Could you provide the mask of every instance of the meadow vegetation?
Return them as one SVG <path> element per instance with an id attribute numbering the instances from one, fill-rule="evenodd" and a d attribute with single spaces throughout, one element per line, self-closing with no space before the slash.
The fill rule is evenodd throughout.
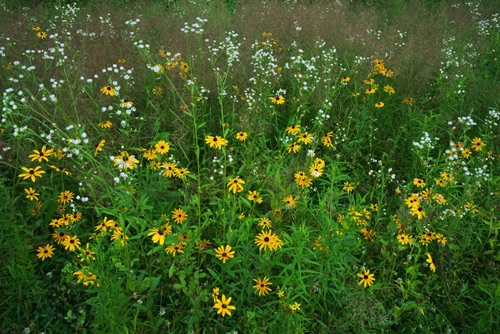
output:
<path id="1" fill-rule="evenodd" d="M 96 1 L 0 2 L 0 87 L 2 98 L 0 116 L 0 222 L 1 275 L 0 332 L 12 333 L 494 333 L 499 327 L 500 300 L 498 231 L 499 201 L 499 81 L 500 18 L 495 1 L 206 1 L 202 0 Z"/>

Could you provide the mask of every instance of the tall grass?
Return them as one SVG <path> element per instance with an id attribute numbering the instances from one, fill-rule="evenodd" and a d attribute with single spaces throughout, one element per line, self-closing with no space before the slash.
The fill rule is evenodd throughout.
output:
<path id="1" fill-rule="evenodd" d="M 2 101 L 0 149 L 2 280 L 1 327 L 4 332 L 201 333 L 289 333 L 402 332 L 493 333 L 498 326 L 498 162 L 498 27 L 495 3 L 291 1 L 210 2 L 195 0 L 122 3 L 47 4 L 22 8 L 4 2 L 1 14 L 0 54 Z"/>

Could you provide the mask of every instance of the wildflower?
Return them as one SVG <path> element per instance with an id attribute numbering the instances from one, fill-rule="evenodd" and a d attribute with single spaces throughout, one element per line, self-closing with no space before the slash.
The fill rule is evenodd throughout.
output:
<path id="1" fill-rule="evenodd" d="M 368 286 L 370 286 L 374 283 L 372 282 L 375 281 L 374 274 L 370 274 L 370 270 L 363 269 L 363 273 L 358 273 L 357 276 L 361 278 L 361 282 L 360 280 L 359 285 L 364 284 L 364 288 L 366 288 L 368 284 Z"/>
<path id="2" fill-rule="evenodd" d="M 216 255 L 216 258 L 224 262 L 222 263 L 225 263 L 228 259 L 233 258 L 234 258 L 235 251 L 232 251 L 230 245 L 225 245 L 227 246 L 222 246 L 218 247 L 215 251 Z"/>
<path id="3" fill-rule="evenodd" d="M 441 187 L 445 187 L 446 186 L 446 182 L 442 179 L 435 179 L 436 184 Z"/>
<path id="4" fill-rule="evenodd" d="M 313 140 L 313 135 L 306 132 L 305 132 L 298 138 L 297 142 L 301 142 L 307 145 L 308 144 L 310 144 Z"/>
<path id="5" fill-rule="evenodd" d="M 175 176 L 181 179 L 185 179 L 187 174 L 190 174 L 190 171 L 186 168 L 176 168 L 175 170 L 174 168 Z"/>
<path id="6" fill-rule="evenodd" d="M 162 175 L 166 177 L 171 178 L 175 176 L 175 170 L 177 169 L 176 166 L 178 166 L 174 163 L 167 162 L 162 164 L 162 168 L 165 169 Z"/>
<path id="7" fill-rule="evenodd" d="M 433 260 L 431 255 L 429 254 L 431 253 L 426 253 L 427 258 L 426 262 L 429 263 L 430 268 L 432 272 L 435 272 L 436 271 L 436 267 Z"/>
<path id="8" fill-rule="evenodd" d="M 163 92 L 163 88 L 159 86 L 156 86 L 152 88 L 152 93 L 155 95 L 161 95 Z"/>
<path id="9" fill-rule="evenodd" d="M 376 108 L 380 108 L 384 107 L 384 103 L 382 102 L 377 102 L 375 105 Z"/>
<path id="10" fill-rule="evenodd" d="M 170 145 L 166 142 L 162 140 L 161 140 L 157 142 L 155 146 L 155 151 L 159 154 L 164 154 L 170 151 Z"/>
<path id="11" fill-rule="evenodd" d="M 475 138 L 474 138 L 472 142 L 472 146 L 475 150 L 476 151 L 481 151 L 486 144 L 481 138 L 477 137 Z"/>
<path id="12" fill-rule="evenodd" d="M 426 217 L 426 213 L 424 212 L 422 207 L 418 206 L 419 207 L 414 207 L 409 210 L 411 210 L 412 216 L 417 215 L 417 219 L 420 220 L 421 220 Z"/>
<path id="13" fill-rule="evenodd" d="M 300 171 L 296 173 L 295 174 L 295 181 L 299 186 L 304 187 L 309 187 L 312 183 L 312 179 L 307 176 L 304 172 Z"/>
<path id="14" fill-rule="evenodd" d="M 65 249 L 71 251 L 71 252 L 75 251 L 75 248 L 79 248 L 77 249 L 81 248 L 79 247 L 81 243 L 77 236 L 70 237 L 68 236 L 63 243 L 63 244 L 65 247 Z"/>
<path id="15" fill-rule="evenodd" d="M 74 197 L 74 195 L 71 191 L 65 190 L 59 194 L 57 202 L 61 204 L 66 204 L 72 201 Z"/>
<path id="16" fill-rule="evenodd" d="M 172 245 L 167 247 L 166 250 L 165 250 L 167 254 L 171 254 L 174 256 L 175 256 L 179 253 L 184 253 L 183 248 L 184 248 L 184 244 L 185 243 L 181 242 L 174 245 L 173 243 Z"/>
<path id="17" fill-rule="evenodd" d="M 349 193 L 353 191 L 354 189 L 354 187 L 347 181 L 345 181 L 344 184 L 343 190 L 348 192 Z"/>
<path id="18" fill-rule="evenodd" d="M 257 278 L 259 279 L 253 279 L 257 284 L 253 286 L 259 294 L 259 296 L 265 295 L 269 293 L 269 291 L 272 291 L 272 289 L 267 286 L 272 284 L 266 276 L 265 275 L 263 279 Z"/>
<path id="19" fill-rule="evenodd" d="M 282 201 L 287 204 L 286 205 L 286 206 L 291 207 L 297 206 L 296 205 L 296 198 L 295 198 L 291 195 L 288 196 Z"/>
<path id="20" fill-rule="evenodd" d="M 403 101 L 403 103 L 409 106 L 413 106 L 414 102 L 414 99 L 412 98 L 405 97 Z"/>
<path id="21" fill-rule="evenodd" d="M 279 95 L 275 96 L 274 96 L 270 98 L 272 103 L 279 105 L 284 104 L 285 102 L 285 100 L 283 96 Z"/>
<path id="22" fill-rule="evenodd" d="M 48 162 L 48 157 L 52 155 L 54 152 L 54 150 L 52 149 L 46 150 L 46 146 L 44 145 L 40 151 L 36 150 L 33 150 L 33 152 L 35 152 L 28 157 L 32 159 L 32 161 L 38 160 L 38 162 L 42 162 L 42 160 L 44 160 Z"/>
<path id="23" fill-rule="evenodd" d="M 244 141 L 248 138 L 248 134 L 245 132 L 238 132 L 236 135 L 236 139 L 240 141 Z"/>
<path id="24" fill-rule="evenodd" d="M 79 255 L 80 259 L 80 261 L 84 261 L 87 260 L 87 261 L 91 260 L 95 260 L 95 252 L 93 252 L 90 248 L 89 243 L 87 243 L 85 249 L 81 249 L 81 254 Z"/>
<path id="25" fill-rule="evenodd" d="M 394 88 L 388 85 L 384 86 L 384 91 L 390 95 L 395 93 L 395 92 Z"/>
<path id="26" fill-rule="evenodd" d="M 179 66 L 179 69 L 184 73 L 190 72 L 189 71 L 189 65 L 185 62 L 181 62 Z"/>
<path id="27" fill-rule="evenodd" d="M 106 141 L 106 139 L 105 141 L 104 139 L 100 141 L 95 147 L 94 157 L 95 156 L 99 153 L 98 152 L 104 151 L 103 150 L 104 145 Z"/>
<path id="28" fill-rule="evenodd" d="M 104 94 L 106 95 L 113 96 L 115 95 L 116 91 L 117 90 L 110 86 L 106 86 L 102 87 L 100 91 Z"/>
<path id="29" fill-rule="evenodd" d="M 373 94 L 375 93 L 377 89 L 372 87 L 373 88 L 370 88 L 366 89 L 365 93 L 368 94 Z"/>
<path id="30" fill-rule="evenodd" d="M 59 232 L 55 232 L 52 236 L 56 241 L 59 244 L 63 244 L 64 242 L 68 237 L 69 236 L 65 233 L 61 231 Z"/>
<path id="31" fill-rule="evenodd" d="M 43 262 L 46 258 L 50 258 L 54 255 L 53 254 L 55 248 L 52 245 L 48 244 L 42 247 L 39 247 L 37 251 L 38 251 L 37 257 L 40 258 Z"/>
<path id="32" fill-rule="evenodd" d="M 131 101 L 127 100 L 123 100 L 122 102 L 121 100 L 121 106 L 125 107 L 126 108 L 130 108 L 132 107 L 134 103 Z"/>
<path id="33" fill-rule="evenodd" d="M 341 79 L 341 83 L 346 83 L 350 81 L 350 77 L 343 76 Z"/>
<path id="34" fill-rule="evenodd" d="M 46 173 L 45 171 L 41 170 L 42 166 L 38 166 L 34 168 L 21 167 L 22 170 L 26 172 L 18 175 L 18 176 L 24 178 L 22 179 L 26 180 L 31 178 L 31 181 L 34 182 L 36 181 L 36 177 L 42 177 L 42 174 Z"/>
<path id="35" fill-rule="evenodd" d="M 420 205 L 420 199 L 418 195 L 419 194 L 412 194 L 410 197 L 405 200 L 405 202 L 410 209 L 414 208 L 418 208 Z"/>
<path id="36" fill-rule="evenodd" d="M 271 227 L 271 223 L 270 219 L 264 217 L 259 220 L 259 226 L 261 226 L 263 228 L 269 228 Z"/>
<path id="37" fill-rule="evenodd" d="M 446 245 L 447 241 L 446 237 L 443 236 L 443 234 L 439 233 L 438 232 L 435 236 L 435 238 L 437 242 L 443 244 L 441 245 Z"/>
<path id="38" fill-rule="evenodd" d="M 293 314 L 296 311 L 300 310 L 301 303 L 300 305 L 299 303 L 295 302 L 294 304 L 290 304 L 289 306 Z"/>
<path id="39" fill-rule="evenodd" d="M 296 135 L 300 133 L 300 124 L 295 124 L 297 125 L 293 125 L 286 128 L 286 132 L 289 134 L 294 135 Z"/>
<path id="40" fill-rule="evenodd" d="M 26 194 L 26 198 L 30 200 L 30 201 L 36 199 L 34 200 L 38 200 L 38 196 L 41 195 L 35 191 L 35 190 L 30 187 L 29 189 L 24 189 L 27 195 Z"/>
<path id="41" fill-rule="evenodd" d="M 373 241 L 374 237 L 376 236 L 376 232 L 372 230 L 366 229 L 368 228 L 364 228 L 362 229 L 361 230 L 361 234 L 362 232 L 365 239 L 366 240 Z"/>
<path id="42" fill-rule="evenodd" d="M 250 191 L 247 193 L 249 193 L 248 197 L 247 197 L 249 201 L 255 201 L 259 204 L 261 204 L 263 201 L 261 197 L 259 197 L 259 193 L 256 191 Z"/>
<path id="43" fill-rule="evenodd" d="M 414 178 L 413 183 L 416 186 L 420 188 L 423 188 L 425 186 L 425 182 L 421 179 L 417 178 Z"/>
<path id="44" fill-rule="evenodd" d="M 226 314 L 230 316 L 231 316 L 231 311 L 229 310 L 236 310 L 235 306 L 231 305 L 229 305 L 231 301 L 232 298 L 230 297 L 226 299 L 225 295 L 223 294 L 221 300 L 217 299 L 215 300 L 215 304 L 214 306 L 217 310 L 217 314 L 222 314 L 223 318 Z"/>
<path id="45" fill-rule="evenodd" d="M 403 245 L 407 244 L 411 244 L 411 238 L 406 234 L 398 234 L 397 237 L 398 241 Z"/>
<path id="46" fill-rule="evenodd" d="M 275 243 L 279 240 L 278 237 L 269 230 L 267 231 L 262 230 L 257 236 L 255 242 L 255 244 L 259 246 L 259 250 L 265 249 L 264 250 L 266 251 L 268 247 L 270 250 L 274 250 L 278 247 Z"/>
<path id="47" fill-rule="evenodd" d="M 47 37 L 47 33 L 43 31 L 39 31 L 37 34 L 37 37 L 41 39 L 45 39 Z"/>
<path id="48" fill-rule="evenodd" d="M 293 142 L 288 145 L 287 152 L 289 153 L 293 152 L 294 154 L 298 152 L 299 151 L 301 147 L 299 143 L 298 145 L 298 142 Z"/>
<path id="49" fill-rule="evenodd" d="M 41 28 L 38 26 L 34 26 L 33 28 L 32 26 L 32 31 L 41 31 Z"/>
<path id="50" fill-rule="evenodd" d="M 228 142 L 228 140 L 223 138 L 219 136 L 214 136 L 216 137 L 211 136 L 207 136 L 205 139 L 205 142 L 210 145 L 210 148 L 215 148 L 219 150 L 224 146 L 227 146 Z"/>
<path id="51" fill-rule="evenodd" d="M 187 214 L 183 209 L 179 208 L 178 208 L 173 211 L 172 212 L 172 218 L 177 224 L 181 224 L 182 223 L 186 220 L 188 215 Z"/>
<path id="52" fill-rule="evenodd" d="M 419 242 L 423 245 L 427 246 L 428 244 L 431 240 L 427 235 L 428 234 L 423 234 L 419 236 Z"/>
<path id="53" fill-rule="evenodd" d="M 332 138 L 333 132 L 327 132 L 322 138 L 322 142 L 325 147 L 333 147 Z"/>
<path id="54" fill-rule="evenodd" d="M 245 212 L 244 214 L 243 212 L 239 214 L 237 218 L 238 220 L 242 220 L 246 217 Z"/>
<path id="55" fill-rule="evenodd" d="M 150 233 L 148 233 L 148 236 L 152 236 L 152 239 L 153 243 L 158 243 L 162 246 L 163 246 L 165 239 L 165 234 L 166 236 L 165 230 L 160 228 L 161 229 L 159 229 L 154 228 L 150 230 Z"/>
<path id="56" fill-rule="evenodd" d="M 310 166 L 309 172 L 312 177 L 316 178 L 320 177 L 323 173 L 323 170 L 320 164 L 314 164 Z"/>
<path id="57" fill-rule="evenodd" d="M 217 287 L 216 287 L 212 289 L 214 290 L 213 291 L 212 295 L 214 302 L 215 304 L 216 302 L 216 301 L 218 298 L 220 291 L 221 290 Z"/>
<path id="58" fill-rule="evenodd" d="M 462 156 L 467 159 L 472 155 L 472 151 L 468 149 L 465 149 L 461 151 Z"/>
<path id="59" fill-rule="evenodd" d="M 245 181 L 238 177 L 234 178 L 231 178 L 227 184 L 227 188 L 228 187 L 230 192 L 233 192 L 233 194 L 243 191 L 243 184 L 245 184 Z"/>

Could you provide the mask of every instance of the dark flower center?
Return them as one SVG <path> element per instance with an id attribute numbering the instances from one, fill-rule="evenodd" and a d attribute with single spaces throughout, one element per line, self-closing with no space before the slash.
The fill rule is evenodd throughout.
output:
<path id="1" fill-rule="evenodd" d="M 227 257 L 227 253 L 223 252 L 225 253 L 222 253 L 222 257 Z"/>
<path id="2" fill-rule="evenodd" d="M 265 242 L 269 242 L 270 239 L 267 237 L 265 237 L 264 240 Z"/>
<path id="3" fill-rule="evenodd" d="M 221 307 L 221 308 L 225 308 L 223 309 L 227 308 L 227 305 L 226 304 L 222 304 Z"/>

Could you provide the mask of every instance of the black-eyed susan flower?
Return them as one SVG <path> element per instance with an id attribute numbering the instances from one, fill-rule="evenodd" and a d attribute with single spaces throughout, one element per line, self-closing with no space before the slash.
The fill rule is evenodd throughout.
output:
<path id="1" fill-rule="evenodd" d="M 249 195 L 247 197 L 249 201 L 254 201 L 260 204 L 264 201 L 263 200 L 260 196 L 259 198 L 259 193 L 256 191 L 248 191 Z"/>
<path id="2" fill-rule="evenodd" d="M 25 173 L 19 174 L 18 177 L 20 177 L 24 179 L 24 180 L 31 179 L 32 183 L 36 181 L 36 177 L 42 177 L 42 173 L 43 174 L 47 173 L 41 169 L 43 167 L 39 166 L 38 166 L 34 168 L 21 167 L 22 170 L 26 172 Z"/>
<path id="3" fill-rule="evenodd" d="M 307 187 L 311 186 L 313 180 L 304 173 L 306 172 L 300 171 L 294 174 L 296 184 L 297 184 L 302 187 Z"/>
<path id="4" fill-rule="evenodd" d="M 374 275 L 375 274 L 370 274 L 370 270 L 365 269 L 364 268 L 363 273 L 358 273 L 357 276 L 361 278 L 361 282 L 360 280 L 359 285 L 363 284 L 365 289 L 367 286 L 371 286 L 375 280 Z"/>
<path id="5" fill-rule="evenodd" d="M 248 138 L 248 134 L 245 132 L 238 132 L 236 135 L 236 139 L 240 141 L 244 141 Z"/>
<path id="6" fill-rule="evenodd" d="M 222 246 L 218 247 L 215 251 L 216 255 L 216 258 L 220 260 L 224 263 L 229 259 L 232 258 L 234 258 L 235 251 L 232 250 L 230 245 L 225 245 L 227 246 Z"/>
<path id="7" fill-rule="evenodd" d="M 106 140 L 102 139 L 95 147 L 94 157 L 95 156 L 100 152 L 103 151 L 103 148 L 105 144 Z"/>
<path id="8" fill-rule="evenodd" d="M 416 186 L 420 188 L 423 188 L 425 186 L 425 182 L 421 179 L 417 178 L 414 178 L 413 183 Z"/>
<path id="9" fill-rule="evenodd" d="M 477 137 L 473 139 L 472 144 L 472 149 L 473 147 L 475 151 L 481 151 L 486 145 L 486 144 L 481 138 Z"/>
<path id="10" fill-rule="evenodd" d="M 231 305 L 229 305 L 232 299 L 231 297 L 230 297 L 226 299 L 226 296 L 223 294 L 221 299 L 215 299 L 215 303 L 214 308 L 217 309 L 217 314 L 221 314 L 223 317 L 227 314 L 229 316 L 231 316 L 231 310 L 236 310 L 235 306 Z"/>
<path id="11" fill-rule="evenodd" d="M 46 245 L 37 249 L 38 252 L 37 257 L 41 259 L 43 261 L 47 258 L 51 258 L 53 255 L 55 249 L 52 245 L 48 244 Z"/>
<path id="12" fill-rule="evenodd" d="M 294 304 L 290 304 L 288 305 L 292 313 L 296 313 L 295 312 L 300 310 L 301 303 L 300 305 L 299 303 L 295 302 Z"/>
<path id="13" fill-rule="evenodd" d="M 38 200 L 38 196 L 41 195 L 35 191 L 35 190 L 30 187 L 29 189 L 24 189 L 24 190 L 26 194 L 26 198 L 30 200 Z"/>
<path id="14" fill-rule="evenodd" d="M 425 212 L 421 206 L 417 206 L 419 207 L 414 207 L 410 209 L 412 216 L 414 216 L 416 215 L 418 220 L 421 220 L 426 217 L 426 213 Z"/>
<path id="15" fill-rule="evenodd" d="M 351 182 L 345 181 L 344 184 L 343 190 L 348 192 L 349 193 L 353 191 L 354 189 L 354 187 L 349 183 Z"/>
<path id="16" fill-rule="evenodd" d="M 48 162 L 48 157 L 52 155 L 54 152 L 54 150 L 53 149 L 49 149 L 47 150 L 45 144 L 40 151 L 36 150 L 33 150 L 34 153 L 28 156 L 30 157 L 32 161 L 38 160 L 38 162 L 42 162 L 42 160 L 44 160 Z"/>
<path id="17" fill-rule="evenodd" d="M 63 173 L 67 175 L 71 175 L 71 174 L 68 170 L 67 168 L 59 167 L 55 165 L 50 165 L 49 167 L 53 169 L 57 172 Z"/>
<path id="18" fill-rule="evenodd" d="M 285 103 L 285 101 L 284 97 L 280 95 L 277 95 L 270 98 L 270 99 L 272 103 L 279 105 L 281 105 Z"/>
<path id="19" fill-rule="evenodd" d="M 432 272 L 435 272 L 436 271 L 436 267 L 433 260 L 431 255 L 429 254 L 431 253 L 426 253 L 427 258 L 426 261 L 428 264 L 429 262 L 429 266 Z"/>
<path id="20" fill-rule="evenodd" d="M 301 130 L 301 128 L 300 124 L 294 124 L 296 125 L 292 125 L 286 128 L 286 131 L 288 134 L 295 135 L 299 134 Z"/>
<path id="21" fill-rule="evenodd" d="M 395 93 L 395 92 L 394 88 L 388 85 L 384 86 L 384 91 L 390 95 Z"/>
<path id="22" fill-rule="evenodd" d="M 217 300 L 220 292 L 220 288 L 219 287 L 215 287 L 214 289 L 213 287 L 213 291 L 212 295 L 214 302 L 215 304 Z"/>
<path id="23" fill-rule="evenodd" d="M 446 245 L 447 241 L 447 238 L 442 235 L 444 234 L 438 233 L 435 236 L 435 238 L 437 242 L 443 244 L 441 245 Z"/>
<path id="24" fill-rule="evenodd" d="M 76 250 L 74 249 L 79 249 L 81 243 L 77 236 L 68 236 L 63 243 L 64 246 L 66 250 L 68 250 L 72 252 Z"/>
<path id="25" fill-rule="evenodd" d="M 219 150 L 224 146 L 227 146 L 228 142 L 228 140 L 223 138 L 219 136 L 207 136 L 205 139 L 205 141 L 208 145 L 209 143 L 210 148 L 215 148 Z"/>
<path id="26" fill-rule="evenodd" d="M 414 99 L 410 97 L 405 97 L 403 101 L 403 103 L 409 106 L 413 106 L 414 102 Z"/>
<path id="27" fill-rule="evenodd" d="M 122 106 L 126 108 L 131 108 L 133 105 L 134 104 L 133 101 L 127 100 L 123 100 L 122 102 L 121 100 L 121 104 L 120 102 L 121 106 Z"/>
<path id="28" fill-rule="evenodd" d="M 165 154 L 169 152 L 170 150 L 170 144 L 163 140 L 159 140 L 155 145 L 155 151 L 159 154 Z"/>
<path id="29" fill-rule="evenodd" d="M 268 286 L 272 284 L 266 276 L 265 275 L 264 278 L 260 279 L 261 278 L 253 279 L 256 283 L 257 284 L 253 286 L 259 294 L 259 296 L 262 296 L 268 294 L 272 289 Z"/>
<path id="30" fill-rule="evenodd" d="M 382 102 L 377 102 L 375 105 L 376 108 L 380 108 L 384 107 L 384 103 Z"/>
<path id="31" fill-rule="evenodd" d="M 37 31 L 37 37 L 41 39 L 45 39 L 47 37 L 47 33 L 43 31 L 39 31 L 38 33 Z"/>
<path id="32" fill-rule="evenodd" d="M 98 126 L 101 128 L 110 128 L 112 126 L 112 122 L 109 120 L 106 121 L 98 123 Z"/>
<path id="33" fill-rule="evenodd" d="M 348 83 L 350 81 L 350 77 L 343 76 L 342 78 L 341 76 L 341 83 Z"/>
<path id="34" fill-rule="evenodd" d="M 84 249 L 80 249 L 80 255 L 79 253 L 80 260 L 81 262 L 86 261 L 95 260 L 95 253 L 90 247 L 89 243 L 87 243 L 85 248 Z"/>
<path id="35" fill-rule="evenodd" d="M 291 195 L 287 196 L 284 200 L 283 198 L 283 202 L 287 205 L 285 206 L 291 207 L 295 207 L 296 205 L 296 198 L 293 197 L 293 195 Z"/>
<path id="36" fill-rule="evenodd" d="M 263 228 L 270 228 L 272 224 L 270 219 L 264 217 L 259 220 L 259 226 L 261 226 Z"/>
<path id="37" fill-rule="evenodd" d="M 57 202 L 61 204 L 66 204 L 72 201 L 74 197 L 74 195 L 71 191 L 65 190 L 59 194 Z"/>
<path id="38" fill-rule="evenodd" d="M 58 232 L 53 233 L 52 237 L 53 237 L 59 245 L 64 244 L 65 240 L 69 237 L 68 236 L 65 232 L 60 231 Z"/>
<path id="39" fill-rule="evenodd" d="M 375 93 L 377 89 L 372 87 L 367 89 L 366 89 L 365 93 L 368 94 L 373 94 Z"/>
<path id="40" fill-rule="evenodd" d="M 100 90 L 103 94 L 111 96 L 114 96 L 116 93 L 116 89 L 110 86 L 103 86 Z"/>
<path id="41" fill-rule="evenodd" d="M 255 243 L 258 247 L 259 245 L 259 250 L 260 250 L 264 249 L 265 251 L 269 248 L 270 250 L 274 250 L 278 248 L 279 246 L 280 245 L 276 244 L 280 242 L 279 238 L 269 230 L 265 231 L 263 230 L 256 236 Z"/>
<path id="42" fill-rule="evenodd" d="M 168 162 L 161 164 L 162 169 L 164 169 L 164 172 L 161 174 L 166 177 L 171 178 L 175 176 L 175 171 L 177 168 L 177 164 L 169 162 Z"/>
<path id="43" fill-rule="evenodd" d="M 300 151 L 301 145 L 297 142 L 293 142 L 288 145 L 287 151 L 288 153 L 292 153 L 293 152 L 294 154 Z"/>
<path id="44" fill-rule="evenodd" d="M 158 228 L 154 228 L 149 231 L 148 236 L 151 236 L 153 243 L 159 243 L 159 245 L 163 246 L 165 240 L 166 232 L 163 228 L 157 229 Z"/>
<path id="45" fill-rule="evenodd" d="M 229 192 L 233 192 L 233 194 L 236 194 L 238 192 L 242 192 L 244 189 L 243 184 L 245 184 L 245 181 L 238 177 L 234 178 L 231 178 L 227 184 L 228 189 L 229 187 Z"/>
<path id="46" fill-rule="evenodd" d="M 181 224 L 182 223 L 186 220 L 188 216 L 186 212 L 181 208 L 178 208 L 172 211 L 172 218 L 177 224 Z"/>
<path id="47" fill-rule="evenodd" d="M 159 86 L 156 86 L 152 88 L 152 92 L 154 95 L 158 95 L 157 96 L 162 94 L 163 92 L 163 88 Z"/>
<path id="48" fill-rule="evenodd" d="M 305 143 L 303 144 L 307 145 L 313 142 L 313 138 L 312 134 L 308 133 L 309 132 L 305 132 L 299 136 L 297 140 L 300 143 Z"/>
<path id="49" fill-rule="evenodd" d="M 174 171 L 175 176 L 181 179 L 185 179 L 186 177 L 186 175 L 190 174 L 190 171 L 186 168 L 175 168 Z"/>
<path id="50" fill-rule="evenodd" d="M 329 131 L 331 132 L 326 133 L 322 138 L 322 142 L 325 147 L 333 147 L 332 136 L 333 136 L 333 132 Z"/>
<path id="51" fill-rule="evenodd" d="M 167 254 L 172 254 L 170 255 L 176 256 L 177 254 L 184 253 L 184 243 L 182 242 L 180 242 L 174 245 L 175 244 L 173 244 L 167 247 L 165 251 L 166 251 Z"/>

